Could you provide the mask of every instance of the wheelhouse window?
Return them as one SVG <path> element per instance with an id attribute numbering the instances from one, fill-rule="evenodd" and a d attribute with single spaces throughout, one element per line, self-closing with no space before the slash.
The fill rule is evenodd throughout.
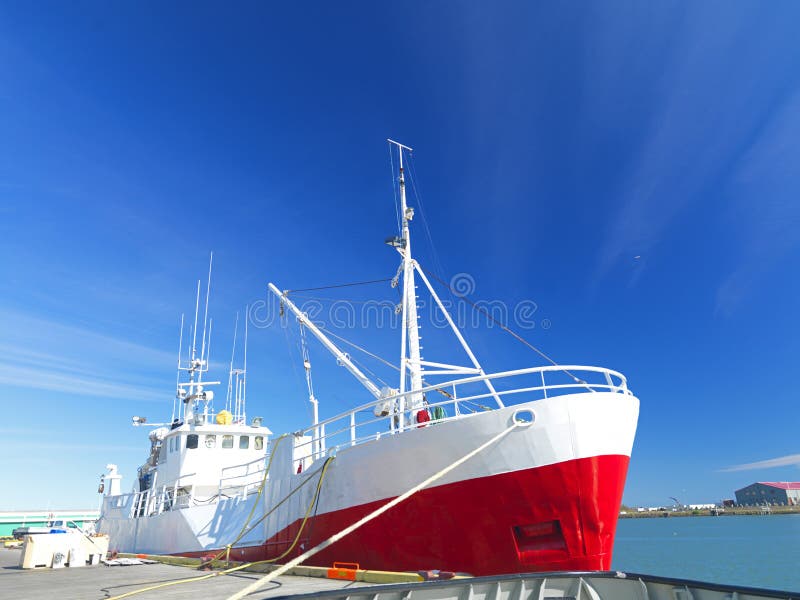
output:
<path id="1" fill-rule="evenodd" d="M 198 448 L 198 442 L 199 436 L 196 434 L 188 434 L 186 440 L 186 449 L 194 449 Z"/>
<path id="2" fill-rule="evenodd" d="M 263 436 L 255 436 L 254 441 L 254 449 L 257 450 L 262 450 L 263 448 Z"/>
<path id="3" fill-rule="evenodd" d="M 227 449 L 233 448 L 233 441 L 234 443 L 233 435 L 223 435 L 222 438 L 222 448 Z"/>
<path id="4" fill-rule="evenodd" d="M 205 444 L 206 448 L 212 448 L 216 447 L 216 435 L 206 435 L 205 438 Z"/>
<path id="5" fill-rule="evenodd" d="M 244 435 L 239 437 L 239 448 L 242 449 L 248 449 L 249 447 L 249 436 Z"/>

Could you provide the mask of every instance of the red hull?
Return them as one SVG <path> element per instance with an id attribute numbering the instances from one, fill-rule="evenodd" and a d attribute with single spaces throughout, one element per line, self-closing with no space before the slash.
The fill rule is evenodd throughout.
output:
<path id="1" fill-rule="evenodd" d="M 423 490 L 307 561 L 309 565 L 329 566 L 334 562 L 357 562 L 362 569 L 404 571 L 437 569 L 483 575 L 523 572 L 571 570 L 609 570 L 618 516 L 629 460 L 628 456 L 610 455 L 575 460 L 537 468 L 468 480 Z M 316 516 L 308 522 L 297 547 L 280 562 L 285 562 L 338 532 L 388 501 L 378 501 Z M 239 560 L 263 560 L 278 556 L 289 547 L 300 525 L 298 520 L 261 546 L 231 550 L 231 558 Z"/>

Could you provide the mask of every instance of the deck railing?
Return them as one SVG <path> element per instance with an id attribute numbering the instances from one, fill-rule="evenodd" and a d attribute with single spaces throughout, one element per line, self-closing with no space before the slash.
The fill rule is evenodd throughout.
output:
<path id="1" fill-rule="evenodd" d="M 268 452 L 267 455 L 246 463 L 223 468 L 221 472 L 221 477 L 219 483 L 219 497 L 230 496 L 241 494 L 244 498 L 260 485 L 263 479 L 266 466 L 266 462 L 269 458 Z"/>
<path id="2" fill-rule="evenodd" d="M 129 508 L 129 517 L 134 518 L 159 514 L 166 511 L 189 507 L 194 499 L 194 484 L 186 481 L 196 476 L 196 472 L 182 475 L 172 483 L 159 486 L 154 485 L 146 490 L 117 496 L 109 496 L 105 498 L 106 509 L 120 509 Z"/>
<path id="3" fill-rule="evenodd" d="M 616 394 L 631 395 L 626 379 L 621 373 L 600 367 L 570 365 L 537 367 L 466 377 L 388 396 L 362 405 L 297 432 L 308 437 L 308 441 L 299 441 L 295 446 L 293 472 L 300 472 L 299 465 L 307 466 L 308 457 L 315 460 L 325 456 L 329 450 L 356 445 L 420 427 L 429 426 L 516 404 L 579 393 L 610 392 Z M 199 502 L 216 502 L 220 499 L 240 495 L 244 498 L 255 490 L 263 479 L 269 452 L 264 457 L 222 469 L 217 494 L 209 499 L 194 499 L 196 473 L 183 475 L 175 481 L 158 487 L 154 486 L 141 492 L 105 498 L 106 508 L 129 511 L 131 517 L 146 516 L 186 507 Z M 423 404 L 412 411 L 409 396 L 423 395 Z M 418 415 L 411 412 L 425 412 L 426 422 L 419 422 Z M 487 380 L 493 383 L 494 391 L 486 387 Z"/>
<path id="4" fill-rule="evenodd" d="M 173 482 L 159 486 L 155 485 L 146 490 L 104 498 L 104 513 L 114 510 L 126 510 L 130 518 L 155 515 L 168 511 L 185 508 L 195 504 L 214 503 L 223 498 L 228 498 L 240 495 L 244 498 L 257 489 L 263 479 L 267 461 L 269 457 L 268 452 L 265 457 L 261 457 L 250 462 L 223 468 L 218 484 L 218 493 L 208 498 L 195 498 L 196 473 L 183 474 Z"/>
<path id="5" fill-rule="evenodd" d="M 329 449 L 351 446 L 378 439 L 383 435 L 394 435 L 415 428 L 467 417 L 472 414 L 536 400 L 578 393 L 608 392 L 629 395 L 626 378 L 621 373 L 601 367 L 564 365 L 528 368 L 462 378 L 424 387 L 420 390 L 399 393 L 367 403 L 347 412 L 325 420 L 302 431 L 311 440 L 296 444 L 296 456 L 309 455 L 315 460 L 326 455 Z M 423 406 L 415 409 L 425 411 L 428 422 L 420 424 L 410 410 L 410 396 L 422 394 L 424 401 Z M 491 380 L 496 391 L 489 390 L 485 384 Z M 297 458 L 294 465 L 295 470 L 303 459 Z"/>

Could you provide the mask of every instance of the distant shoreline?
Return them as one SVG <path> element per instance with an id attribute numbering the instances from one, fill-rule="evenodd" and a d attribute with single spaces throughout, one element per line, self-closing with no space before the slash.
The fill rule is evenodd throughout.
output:
<path id="1" fill-rule="evenodd" d="M 680 517 L 756 515 L 761 515 L 766 516 L 780 514 L 800 514 L 800 506 L 770 506 L 766 507 L 728 507 L 713 509 L 674 510 L 670 509 L 664 510 L 642 512 L 634 511 L 627 511 L 618 515 L 620 519 Z"/>

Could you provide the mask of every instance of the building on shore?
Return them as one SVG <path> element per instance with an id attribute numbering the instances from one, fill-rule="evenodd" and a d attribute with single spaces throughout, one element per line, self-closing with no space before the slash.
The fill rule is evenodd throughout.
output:
<path id="1" fill-rule="evenodd" d="M 759 505 L 768 504 L 787 505 L 792 506 L 800 504 L 800 482 L 757 482 L 735 491 L 736 501 L 738 505 Z"/>
<path id="2" fill-rule="evenodd" d="M 71 521 L 83 528 L 87 525 L 95 522 L 99 516 L 99 510 L 89 510 L 27 511 L 0 511 L 0 537 L 10 537 L 15 528 L 25 526 L 41 527 L 51 521 L 60 520 Z"/>

